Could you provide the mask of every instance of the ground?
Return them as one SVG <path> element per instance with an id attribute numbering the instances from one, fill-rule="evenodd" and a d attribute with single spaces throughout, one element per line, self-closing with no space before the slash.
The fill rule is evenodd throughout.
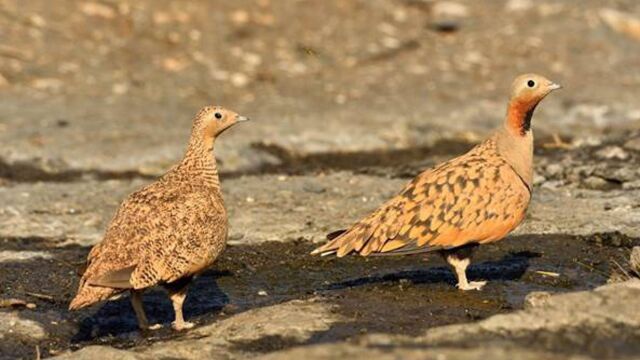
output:
<path id="1" fill-rule="evenodd" d="M 639 350 L 640 319 L 636 310 L 640 289 L 629 260 L 632 247 L 640 245 L 640 47 L 640 3 L 632 0 L 503 1 L 355 0 L 299 1 L 269 0 L 209 1 L 36 1 L 0 0 L 0 308 L 0 358 L 30 358 L 60 355 L 74 359 L 116 356 L 123 358 L 290 358 L 381 357 L 470 359 L 503 358 L 636 358 Z M 375 258 L 319 258 L 308 255 L 327 233 L 349 225 L 401 189 L 420 170 L 467 151 L 501 123 L 511 80 L 522 72 L 539 72 L 565 87 L 544 100 L 533 117 L 536 146 L 534 198 L 524 224 L 504 241 L 479 249 L 469 277 L 490 280 L 482 292 L 456 291 L 453 275 L 437 255 Z M 218 263 L 195 282 L 186 303 L 186 317 L 198 324 L 194 330 L 178 334 L 170 331 L 171 307 L 161 290 L 149 292 L 145 299 L 150 317 L 166 326 L 154 334 L 139 335 L 127 297 L 74 313 L 65 310 L 77 287 L 78 272 L 92 245 L 97 243 L 116 207 L 128 193 L 154 179 L 182 157 L 192 117 L 202 105 L 221 104 L 253 119 L 226 132 L 215 145 L 231 226 L 228 249 Z"/>

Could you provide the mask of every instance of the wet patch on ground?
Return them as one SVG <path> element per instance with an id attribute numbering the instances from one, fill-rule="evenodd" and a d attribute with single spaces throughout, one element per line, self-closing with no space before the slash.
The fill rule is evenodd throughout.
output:
<path id="1" fill-rule="evenodd" d="M 336 324 L 327 331 L 315 334 L 308 343 L 329 342 L 350 338 L 365 333 L 386 333 L 416 335 L 431 327 L 473 321 L 522 308 L 525 296 L 532 291 L 562 292 L 589 289 L 605 283 L 613 271 L 613 261 L 622 259 L 630 253 L 627 245 L 637 244 L 638 239 L 627 239 L 621 242 L 601 241 L 588 237 L 524 235 L 478 249 L 469 273 L 471 279 L 486 279 L 490 282 L 483 291 L 461 292 L 455 289 L 453 275 L 439 255 L 364 258 L 355 256 L 340 259 L 308 256 L 314 245 L 303 241 L 285 243 L 271 242 L 254 245 L 230 246 L 215 267 L 198 278 L 193 284 L 185 305 L 186 317 L 200 324 L 212 323 L 246 310 L 296 299 L 319 298 L 335 306 L 335 310 L 347 321 Z M 3 353 L 15 357 L 34 357 L 36 344 L 45 356 L 94 344 L 106 344 L 123 348 L 189 335 L 173 333 L 168 327 L 173 315 L 169 301 L 161 290 L 149 291 L 145 297 L 145 304 L 150 320 L 165 324 L 165 329 L 143 336 L 138 334 L 134 315 L 127 297 L 70 314 L 66 308 L 76 289 L 79 269 L 89 249 L 80 247 L 55 247 L 40 239 L 26 239 L 20 242 L 0 241 L 0 250 L 45 250 L 54 255 L 51 259 L 0 263 L 0 276 L 3 280 L 0 297 L 24 299 L 37 304 L 36 309 L 25 309 L 18 312 L 21 318 L 34 320 L 42 324 L 49 334 L 47 340 L 40 342 L 28 339 L 4 339 Z M 253 352 L 268 352 L 296 345 L 293 339 L 261 340 L 235 343 L 238 350 Z"/>
<path id="2" fill-rule="evenodd" d="M 135 179 L 133 178 L 153 179 L 156 177 L 137 171 L 130 170 L 122 171 L 112 171 L 92 169 L 68 169 L 59 165 L 45 164 L 39 164 L 38 161 L 23 161 L 10 163 L 0 157 L 0 179 L 16 182 L 37 182 L 41 181 L 60 182 L 70 182 L 91 179 L 102 180 Z"/>
<path id="3" fill-rule="evenodd" d="M 404 148 L 357 151 L 349 152 L 345 151 L 327 152 L 307 154 L 298 154 L 277 144 L 265 143 L 259 143 L 253 144 L 252 148 L 269 154 L 278 160 L 276 164 L 264 164 L 248 171 L 230 172 L 223 172 L 223 176 L 227 178 L 250 175 L 276 174 L 299 175 L 321 172 L 349 170 L 355 173 L 370 174 L 378 174 L 381 169 L 395 168 L 392 172 L 394 177 L 415 176 L 415 174 L 404 174 L 403 169 L 408 165 L 417 162 L 424 164 L 424 159 L 429 159 L 428 166 L 433 166 L 440 160 L 463 154 L 476 144 L 459 139 L 443 139 L 430 146 L 421 146 Z"/>
<path id="4" fill-rule="evenodd" d="M 249 170 L 223 173 L 228 178 L 248 175 L 269 174 L 279 174 L 298 175 L 332 171 L 348 170 L 355 173 L 396 178 L 411 178 L 421 172 L 453 157 L 463 154 L 473 147 L 475 143 L 462 139 L 451 138 L 441 140 L 432 145 L 403 148 L 392 150 L 388 149 L 351 152 L 327 152 L 316 154 L 298 154 L 275 144 L 258 143 L 253 145 L 253 149 L 265 152 L 278 159 L 276 164 L 266 163 Z M 594 145 L 575 146 L 565 142 L 572 139 L 557 139 L 543 135 L 536 140 L 535 150 L 536 154 L 535 169 L 537 174 L 544 178 L 542 182 L 575 183 L 582 188 L 600 190 L 611 190 L 634 187 L 640 180 L 640 174 L 632 164 L 640 163 L 640 153 L 634 150 L 624 148 L 619 137 Z"/>

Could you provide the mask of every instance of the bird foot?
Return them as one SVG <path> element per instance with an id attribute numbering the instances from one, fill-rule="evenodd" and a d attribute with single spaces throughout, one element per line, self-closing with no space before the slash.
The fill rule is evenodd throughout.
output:
<path id="1" fill-rule="evenodd" d="M 176 321 L 172 322 L 172 327 L 173 329 L 178 331 L 190 329 L 194 327 L 195 325 L 194 323 L 190 322 L 174 322 Z"/>
<path id="2" fill-rule="evenodd" d="M 464 291 L 473 290 L 480 290 L 486 285 L 487 281 L 473 281 L 471 282 L 466 283 L 468 284 L 463 284 L 457 283 L 457 288 Z"/>

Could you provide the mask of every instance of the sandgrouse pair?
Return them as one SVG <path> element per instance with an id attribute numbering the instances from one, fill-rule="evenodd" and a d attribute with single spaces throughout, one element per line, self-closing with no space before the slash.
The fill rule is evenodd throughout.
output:
<path id="1" fill-rule="evenodd" d="M 462 290 L 481 289 L 485 282 L 468 282 L 466 275 L 473 247 L 502 239 L 522 222 L 531 197 L 532 179 L 533 136 L 531 130 L 531 119 L 535 108 L 544 97 L 560 86 L 539 75 L 527 74 L 519 77 L 513 83 L 505 123 L 491 137 L 465 154 L 421 173 L 398 194 L 371 214 L 349 228 L 328 235 L 331 241 L 315 250 L 313 254 L 344 256 L 353 252 L 365 256 L 377 254 L 400 255 L 439 251 L 454 269 L 458 279 L 457 287 Z M 175 311 L 174 328 L 180 330 L 194 326 L 183 319 L 182 308 L 189 282 L 213 263 L 225 247 L 227 235 L 227 217 L 221 194 L 213 148 L 215 138 L 226 129 L 246 118 L 219 107 L 206 107 L 196 115 L 188 148 L 183 160 L 157 181 L 130 195 L 121 205 L 110 224 L 102 242 L 96 245 L 88 255 L 86 270 L 82 276 L 77 294 L 70 305 L 70 309 L 78 309 L 110 298 L 129 289 L 140 329 L 157 328 L 149 325 L 142 306 L 141 295 L 143 290 L 160 284 L 167 289 Z"/>

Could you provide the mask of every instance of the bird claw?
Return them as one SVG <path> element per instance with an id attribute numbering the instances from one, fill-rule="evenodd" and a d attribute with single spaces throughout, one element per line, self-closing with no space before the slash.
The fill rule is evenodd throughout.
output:
<path id="1" fill-rule="evenodd" d="M 184 322 L 176 323 L 175 321 L 173 322 L 172 323 L 172 328 L 177 331 L 186 330 L 193 328 L 195 325 L 194 323 L 190 322 Z"/>
<path id="2" fill-rule="evenodd" d="M 459 283 L 456 285 L 458 289 L 465 291 L 472 290 L 476 290 L 480 291 L 486 285 L 487 281 L 472 281 L 464 285 Z"/>

